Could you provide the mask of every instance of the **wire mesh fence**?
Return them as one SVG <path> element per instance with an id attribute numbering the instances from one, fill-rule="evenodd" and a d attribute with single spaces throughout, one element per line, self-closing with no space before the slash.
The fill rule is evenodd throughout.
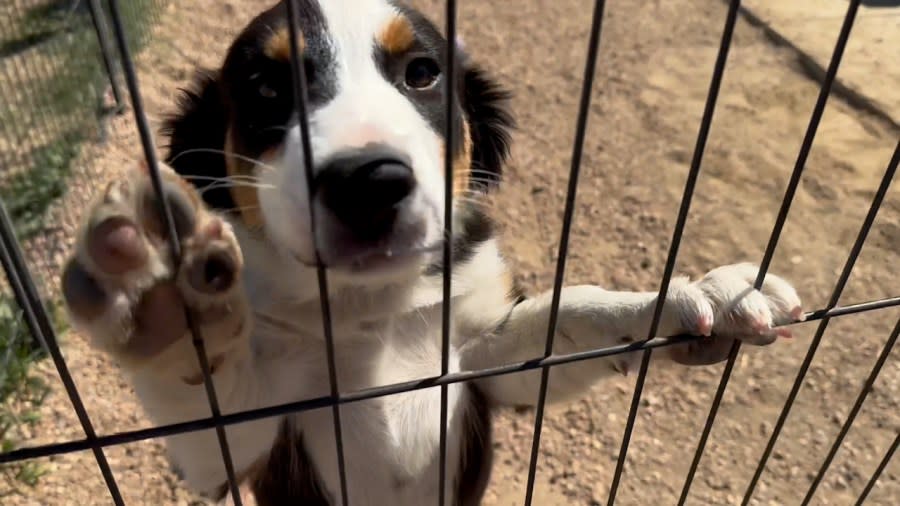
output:
<path id="1" fill-rule="evenodd" d="M 615 503 L 654 348 L 696 341 L 698 336 L 656 336 L 664 304 L 657 302 L 646 341 L 562 355 L 553 353 L 553 342 L 572 226 L 588 119 L 601 42 L 606 2 L 594 1 L 558 251 L 545 355 L 529 360 L 477 371 L 448 372 L 451 306 L 452 254 L 451 241 L 443 242 L 442 368 L 439 375 L 357 391 L 341 391 L 336 372 L 328 293 L 328 270 L 318 261 L 317 274 L 327 353 L 330 395 L 238 413 L 221 414 L 201 333 L 190 323 L 211 409 L 210 417 L 170 425 L 98 435 L 68 370 L 56 336 L 64 324 L 54 321 L 54 287 L 45 283 L 47 270 L 60 268 L 45 256 L 48 249 L 66 248 L 66 238 L 56 238 L 60 246 L 47 246 L 54 232 L 53 201 L 63 194 L 73 159 L 82 145 L 102 137 L 105 116 L 131 107 L 156 193 L 163 193 L 154 139 L 147 119 L 133 56 L 147 43 L 166 1 L 42 1 L 14 0 L 0 8 L 0 195 L 0 255 L 8 283 L 0 318 L 9 320 L 9 339 L 0 342 L 0 366 L 6 376 L 16 374 L 11 364 L 21 354 L 30 361 L 41 351 L 50 356 L 80 422 L 84 438 L 19 448 L 3 447 L 0 465 L 90 449 L 115 504 L 125 504 L 105 454 L 105 448 L 200 430 L 215 429 L 234 504 L 242 504 L 225 426 L 321 408 L 331 408 L 340 476 L 340 503 L 350 505 L 342 441 L 341 405 L 433 387 L 441 388 L 440 482 L 446 483 L 447 385 L 537 369 L 541 373 L 524 504 L 533 504 L 550 370 L 555 366 L 638 351 L 643 354 L 607 500 L 609 506 Z M 840 306 L 841 296 L 900 164 L 900 146 L 898 142 L 826 306 L 806 314 L 806 321 L 820 322 L 741 503 L 748 505 L 831 319 L 900 306 L 900 296 Z M 730 0 L 696 141 L 658 293 L 661 302 L 669 289 L 700 171 L 741 5 L 740 0 Z M 772 231 L 755 284 L 759 290 L 775 254 L 858 12 L 861 0 L 850 0 L 840 32 Z M 862 389 L 810 485 L 802 504 L 809 504 L 892 351 L 900 330 L 900 321 L 884 345 Z M 287 1 L 290 22 L 293 81 L 308 179 L 312 177 L 305 67 L 298 63 L 297 2 Z M 679 504 L 686 503 L 741 347 L 735 340 L 680 494 Z M 446 1 L 446 35 L 450 42 L 446 71 L 452 82 L 455 62 L 457 6 L 454 0 Z M 452 237 L 453 159 L 447 149 L 445 188 L 446 216 L 445 237 Z M 173 258 L 180 258 L 181 249 L 168 199 L 159 198 L 160 212 L 170 233 Z M 894 440 L 857 501 L 862 504 L 890 461 L 900 439 Z M 450 126 L 455 99 L 451 86 L 445 109 Z M 445 145 L 452 145 L 452 128 L 445 132 Z M 33 263 L 26 257 L 33 251 L 40 251 Z"/>
<path id="2" fill-rule="evenodd" d="M 96 143 L 104 139 L 106 119 L 126 106 L 118 86 L 118 55 L 108 40 L 108 4 L 99 0 L 11 0 L 0 5 L 0 185 L 7 239 L 18 245 L 7 242 L 4 251 L 4 267 L 30 271 L 27 281 L 8 275 L 0 290 L 0 400 L 0 440 L 4 449 L 12 447 L 22 426 L 30 422 L 50 387 L 39 377 L 29 374 L 30 366 L 50 354 L 59 367 L 66 390 L 77 396 L 53 337 L 47 339 L 47 331 L 66 328 L 58 302 L 58 289 L 53 279 L 72 237 L 62 226 L 71 208 L 82 208 L 91 196 L 85 187 L 79 192 L 68 191 L 73 180 L 91 180 L 90 160 Z M 163 6 L 163 1 L 141 0 L 128 2 L 122 21 L 128 33 L 131 46 L 138 50 L 149 42 L 152 24 L 156 22 Z M 37 479 L 37 469 L 26 466 L 5 469 L 27 483 Z M 24 297 L 45 307 L 35 312 L 22 303 Z M 88 434 L 93 433 L 85 412 L 78 411 Z M 98 461 L 106 474 L 109 468 L 98 451 Z M 111 477 L 107 483 L 115 490 Z"/>

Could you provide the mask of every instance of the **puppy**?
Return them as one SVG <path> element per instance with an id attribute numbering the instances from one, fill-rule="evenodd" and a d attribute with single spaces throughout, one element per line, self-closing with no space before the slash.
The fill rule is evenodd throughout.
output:
<path id="1" fill-rule="evenodd" d="M 343 393 L 437 375 L 441 367 L 442 259 L 445 151 L 453 154 L 453 261 L 450 372 L 476 370 L 543 355 L 552 293 L 527 298 L 518 293 L 482 201 L 499 182 L 513 121 L 506 108 L 507 92 L 461 53 L 453 83 L 445 75 L 446 39 L 418 12 L 389 0 L 299 0 L 302 60 L 308 80 L 313 182 L 308 186 L 291 80 L 290 41 L 286 7 L 282 2 L 255 18 L 234 41 L 220 69 L 202 73 L 165 129 L 171 142 L 162 177 L 184 254 L 180 263 L 169 254 L 170 234 L 161 218 L 146 170 L 136 170 L 106 188 L 89 211 L 61 280 L 73 322 L 126 370 L 147 413 L 160 424 L 210 416 L 209 406 L 184 313 L 190 309 L 203 333 L 222 412 L 227 414 L 330 394 L 315 264 L 318 258 L 327 267 L 338 382 Z M 438 503 L 440 388 L 432 388 L 342 405 L 342 426 L 350 505 L 413 506 Z M 657 335 L 693 334 L 714 337 L 657 352 L 683 364 L 710 364 L 724 359 L 734 340 L 767 345 L 784 332 L 776 327 L 801 317 L 800 298 L 787 282 L 770 274 L 759 292 L 752 287 L 757 267 L 741 264 L 714 269 L 700 280 L 674 279 L 667 294 Z M 261 505 L 336 505 L 341 497 L 331 410 L 321 409 L 227 427 L 235 468 Z M 446 505 L 479 505 L 491 466 L 491 408 L 535 404 L 541 373 L 534 371 L 449 385 Z M 609 291 L 596 286 L 569 286 L 561 294 L 554 353 L 571 353 L 645 339 L 658 294 Z M 191 488 L 221 498 L 227 478 L 213 431 L 171 436 L 167 441 L 173 465 Z M 581 395 L 600 380 L 633 368 L 640 354 L 632 353 L 554 367 L 548 395 L 556 401 Z M 459 102 L 452 114 L 453 145 L 445 145 L 445 94 L 454 87 Z"/>

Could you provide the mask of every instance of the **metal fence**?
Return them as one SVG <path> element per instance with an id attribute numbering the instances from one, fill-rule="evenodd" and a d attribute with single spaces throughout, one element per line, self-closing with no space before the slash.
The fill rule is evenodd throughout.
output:
<path id="1" fill-rule="evenodd" d="M 117 54 L 108 37 L 107 6 L 99 0 L 10 0 L 0 5 L 0 157 L 0 193 L 17 235 L 46 292 L 58 292 L 44 278 L 59 268 L 51 257 L 65 249 L 68 236 L 59 225 L 58 201 L 66 192 L 68 184 L 77 176 L 79 157 L 90 157 L 95 142 L 106 138 L 107 117 L 124 111 L 125 99 L 116 76 L 120 74 Z M 123 9 L 123 25 L 129 35 L 129 45 L 139 51 L 149 41 L 151 25 L 157 21 L 163 4 L 162 0 L 136 0 Z M 6 308 L 13 305 L 8 288 L 0 293 L 0 306 Z M 90 196 L 88 191 L 76 195 L 83 205 Z M 0 370 L 8 364 L 0 357 Z"/>
<path id="2" fill-rule="evenodd" d="M 337 382 L 327 285 L 328 273 L 319 261 L 318 277 L 330 382 L 330 395 L 228 415 L 220 414 L 202 338 L 188 313 L 195 348 L 201 364 L 212 417 L 163 426 L 104 435 L 95 432 L 59 348 L 49 313 L 24 259 L 11 212 L 11 204 L 6 195 L 0 209 L 0 257 L 12 291 L 30 331 L 52 358 L 84 431 L 85 438 L 0 452 L 0 464 L 91 449 L 115 504 L 124 504 L 103 450 L 107 447 L 211 428 L 216 430 L 235 505 L 241 502 L 224 426 L 330 406 L 332 410 L 341 483 L 341 504 L 349 506 L 342 440 L 341 405 L 435 386 L 441 388 L 440 483 L 444 486 L 446 473 L 447 388 L 450 384 L 538 369 L 542 372 L 533 436 L 525 504 L 532 504 L 550 369 L 558 365 L 642 350 L 643 356 L 608 498 L 609 506 L 615 503 L 653 349 L 696 340 L 698 336 L 656 336 L 700 169 L 740 8 L 740 0 L 730 0 L 697 139 L 647 339 L 639 342 L 563 355 L 552 354 L 558 309 L 565 270 L 584 141 L 601 36 L 605 1 L 595 0 L 587 52 L 555 275 L 545 354 L 537 358 L 483 370 L 449 373 L 448 360 L 452 242 L 443 242 L 443 290 L 442 362 L 441 375 L 358 391 L 342 392 Z M 123 106 L 126 98 L 116 85 L 120 66 L 155 190 L 162 192 L 158 164 L 131 53 L 146 35 L 117 0 L 109 0 L 107 10 L 97 0 L 85 4 L 93 26 L 91 53 L 100 56 L 91 76 L 112 78 L 115 106 Z M 806 314 L 806 321 L 818 321 L 818 327 L 741 503 L 750 501 L 827 328 L 832 318 L 900 305 L 900 296 L 852 305 L 837 305 L 900 162 L 899 141 L 825 307 Z M 774 255 L 818 129 L 861 1 L 850 0 L 836 43 L 756 278 L 755 287 L 760 288 Z M 899 321 L 887 341 L 803 500 L 804 506 L 810 502 L 900 335 Z M 679 506 L 686 502 L 741 346 L 736 342 L 730 353 L 680 495 Z M 312 178 L 304 68 L 294 57 L 292 65 L 307 177 Z M 30 123 L 44 126 L 43 132 L 62 132 L 76 119 L 45 112 L 38 102 L 44 98 L 39 87 L 26 100 Z M 445 71 L 451 83 L 455 72 L 456 0 L 446 0 L 446 34 L 450 42 Z M 452 237 L 451 213 L 453 180 L 451 151 L 445 150 L 446 237 Z M 862 505 L 900 443 L 899 433 L 856 502 Z M 172 253 L 178 258 L 181 250 L 168 200 L 159 198 L 160 210 L 170 231 Z M 298 13 L 294 1 L 288 1 L 292 54 L 298 53 Z M 24 66 L 31 74 L 14 75 L 25 83 L 45 78 L 51 66 Z M 448 87 L 447 126 L 455 100 L 453 87 Z M 37 142 L 26 129 L 14 133 L 21 142 Z M 12 158 L 0 156 L 5 172 Z M 452 128 L 445 133 L 447 145 L 452 145 Z M 80 121 L 93 123 L 95 116 L 80 116 Z M 14 3 L 12 9 L 19 14 L 24 11 Z M 71 71 L 70 65 L 61 65 L 61 71 Z M 129 36 L 133 28 L 139 32 L 135 38 Z"/>

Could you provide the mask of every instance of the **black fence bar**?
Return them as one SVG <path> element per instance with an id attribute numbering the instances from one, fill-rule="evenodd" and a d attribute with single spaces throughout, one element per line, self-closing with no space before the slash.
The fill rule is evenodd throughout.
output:
<path id="1" fill-rule="evenodd" d="M 448 392 L 449 385 L 488 377 L 541 369 L 541 381 L 536 411 L 525 504 L 532 504 L 551 367 L 625 353 L 644 351 L 608 498 L 609 506 L 615 502 L 652 354 L 653 348 L 690 342 L 701 337 L 684 335 L 655 339 L 680 246 L 715 109 L 741 0 L 731 0 L 698 136 L 646 341 L 562 355 L 552 355 L 584 142 L 604 12 L 605 0 L 595 2 L 556 268 L 544 357 L 476 371 L 449 372 L 452 265 L 453 155 L 452 145 L 455 105 L 456 1 L 446 0 L 448 49 L 446 74 L 445 191 L 441 375 L 341 394 L 339 390 L 326 268 L 315 245 L 318 284 L 329 373 L 330 395 L 222 416 L 200 331 L 189 309 L 186 316 L 203 375 L 212 417 L 98 437 L 70 374 L 34 282 L 26 266 L 7 211 L 0 201 L 0 260 L 31 332 L 50 354 L 85 433 L 85 439 L 16 450 L 0 454 L 0 464 L 91 449 L 116 506 L 124 503 L 102 448 L 215 428 L 235 506 L 242 504 L 225 430 L 225 426 L 331 406 L 332 410 L 343 506 L 349 506 L 340 405 L 428 388 L 441 387 L 439 493 L 439 506 L 446 503 Z M 826 307 L 808 314 L 806 320 L 820 322 L 743 499 L 742 506 L 749 502 L 794 403 L 831 318 L 900 305 L 900 296 L 838 308 L 838 303 L 900 163 L 899 141 Z M 772 261 L 829 96 L 861 1 L 851 0 L 754 285 L 760 290 Z M 169 203 L 164 197 L 163 184 L 117 0 L 108 0 L 110 16 L 152 184 L 168 231 L 173 256 L 180 265 L 182 252 Z M 303 149 L 303 162 L 311 193 L 313 186 L 313 158 L 309 137 L 307 85 L 301 58 L 298 10 L 294 0 L 288 0 L 294 92 Z M 900 321 L 897 322 L 801 504 L 808 506 L 861 409 L 900 335 Z M 679 506 L 685 504 L 741 346 L 734 341 L 679 500 Z M 87 0 L 90 13 L 117 107 L 120 111 L 125 98 L 116 80 L 108 29 L 99 0 Z M 895 453 L 900 440 L 898 434 L 856 502 L 862 505 Z M 315 238 L 315 216 L 310 208 L 311 229 Z"/>
<path id="2" fill-rule="evenodd" d="M 328 407 L 334 404 L 345 404 L 445 385 L 476 380 L 489 377 L 519 373 L 532 370 L 661 347 L 687 343 L 700 339 L 700 336 L 681 335 L 568 354 L 558 355 L 513 363 L 475 371 L 464 371 L 365 389 L 341 395 L 336 399 L 326 396 L 273 406 L 223 415 L 218 419 L 206 418 L 97 437 L 96 446 L 103 447 L 119 445 L 213 428 L 218 422 L 226 426 L 254 421 L 267 418 Z M 40 446 L 23 448 L 0 454 L 0 464 L 80 451 L 92 448 L 87 440 L 78 440 Z M 820 310 L 805 314 L 804 323 L 832 317 L 900 306 L 900 297 L 885 299 L 891 303 L 877 305 L 878 301 L 837 308 L 832 313 Z"/>
<path id="3" fill-rule="evenodd" d="M 893 442 L 864 488 L 854 506 L 862 506 L 876 483 L 887 466 L 890 462 L 896 450 L 900 444 L 900 433 L 899 431 Z"/>
<path id="4" fill-rule="evenodd" d="M 124 502 L 107 460 L 97 440 L 96 433 L 58 344 L 55 333 L 32 277 L 29 272 L 16 238 L 12 222 L 4 204 L 0 200 L 0 259 L 15 297 L 22 310 L 27 325 L 31 333 L 41 344 L 51 357 L 75 412 L 86 438 L 85 442 L 93 454 L 115 505 L 123 506 Z"/>
<path id="5" fill-rule="evenodd" d="M 309 124 L 308 92 L 305 68 L 302 58 L 299 10 L 295 0 L 287 0 L 287 6 L 291 53 L 291 65 L 294 103 L 296 108 L 303 152 L 302 157 L 309 195 L 310 228 L 315 256 L 320 305 L 323 319 L 323 332 L 326 350 L 330 395 L 333 400 L 339 398 L 339 389 L 336 366 L 332 320 L 328 290 L 327 272 L 322 262 L 317 242 L 315 212 L 312 204 L 314 183 L 313 156 L 310 139 Z M 349 506 L 340 406 L 336 403 L 331 403 L 341 493 L 342 505 Z"/>
<path id="6" fill-rule="evenodd" d="M 113 50 L 109 37 L 108 28 L 105 21 L 102 6 L 98 0 L 88 0 L 87 4 L 96 35 L 102 60 L 116 105 L 116 112 L 120 112 L 124 109 L 123 95 L 116 75 L 116 71 L 114 63 Z"/>
<path id="7" fill-rule="evenodd" d="M 552 356 L 562 287 L 564 279 L 571 227 L 575 208 L 576 196 L 593 87 L 605 6 L 605 0 L 596 0 L 587 50 L 575 136 L 561 233 L 549 316 L 544 358 Z M 536 407 L 532 446 L 526 489 L 525 506 L 531 506 L 532 502 L 544 415 L 549 379 L 550 367 L 546 366 L 541 369 L 541 379 L 538 400 Z"/>
<path id="8" fill-rule="evenodd" d="M 444 224 L 442 260 L 443 264 L 442 295 L 441 360 L 441 376 L 449 373 L 449 358 L 451 323 L 452 278 L 453 218 L 454 157 L 453 140 L 454 129 L 456 78 L 456 34 L 457 8 L 455 0 L 447 0 L 445 14 L 447 46 L 445 79 L 446 99 L 445 110 L 444 155 L 445 177 L 444 200 Z M 440 390 L 439 443 L 439 506 L 445 506 L 448 403 L 448 385 L 442 385 Z"/>
<path id="9" fill-rule="evenodd" d="M 144 109 L 136 72 L 128 45 L 120 12 L 118 0 L 108 0 L 110 15 L 121 59 L 122 68 L 128 89 L 139 134 L 153 188 L 157 196 L 159 211 L 166 225 L 172 257 L 180 266 L 182 249 L 169 201 L 165 197 L 162 180 L 159 171 L 159 165 L 152 136 Z M 242 506 L 241 498 L 228 442 L 224 427 L 219 421 L 221 414 L 217 397 L 212 379 L 204 342 L 196 321 L 190 310 L 186 308 L 185 314 L 192 336 L 192 340 L 203 376 L 204 385 L 215 425 L 215 430 L 227 475 L 229 487 L 235 506 Z"/>
<path id="10" fill-rule="evenodd" d="M 701 121 L 693 156 L 682 198 L 655 307 L 648 334 L 648 339 L 653 338 L 657 332 L 670 282 L 673 275 L 676 261 L 696 184 L 702 164 L 703 156 L 715 110 L 740 5 L 740 0 L 731 0 L 721 38 L 720 45 L 711 80 L 704 111 Z M 629 446 L 651 358 L 652 350 L 646 350 L 643 355 L 625 427 L 615 470 L 608 497 L 608 506 L 614 504 L 626 460 Z"/>
<path id="11" fill-rule="evenodd" d="M 810 151 L 846 46 L 859 4 L 859 0 L 851 0 L 843 24 L 815 105 L 790 179 L 785 191 L 783 199 L 754 284 L 756 289 L 761 288 L 778 243 L 798 186 L 806 166 L 806 161 Z M 740 341 L 735 341 L 730 351 L 705 424 L 681 497 L 686 498 L 693 480 L 693 475 L 704 451 L 735 364 L 741 345 Z"/>
<path id="12" fill-rule="evenodd" d="M 806 321 L 812 321 L 819 320 L 826 317 L 836 317 L 892 307 L 900 305 L 900 296 L 890 298 L 838 307 L 830 309 L 824 308 L 806 314 Z"/>
<path id="13" fill-rule="evenodd" d="M 855 420 L 874 384 L 893 348 L 900 333 L 900 321 L 899 319 L 883 348 L 865 383 L 843 425 L 840 432 L 834 441 L 828 454 L 811 484 L 801 506 L 807 506 L 810 502 L 848 432 Z"/>
<path id="14" fill-rule="evenodd" d="M 900 140 L 896 148 L 867 214 L 863 224 L 853 245 L 828 303 L 827 307 L 835 307 L 838 303 L 858 257 L 865 243 L 866 239 L 892 181 L 900 160 Z M 820 321 L 784 406 L 776 422 L 772 433 L 744 496 L 743 505 L 747 505 L 775 444 L 779 436 L 801 387 L 806 374 L 827 328 L 830 318 L 826 317 Z"/>

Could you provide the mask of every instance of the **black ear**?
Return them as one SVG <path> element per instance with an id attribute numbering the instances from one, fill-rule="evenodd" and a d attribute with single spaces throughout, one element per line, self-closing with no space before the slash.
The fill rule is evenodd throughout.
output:
<path id="1" fill-rule="evenodd" d="M 472 169 L 477 170 L 473 183 L 476 188 L 486 189 L 499 184 L 503 167 L 508 157 L 511 131 L 515 126 L 515 121 L 507 107 L 511 94 L 494 81 L 481 69 L 470 64 L 464 70 L 463 106 L 469 121 L 473 144 Z"/>
<path id="2" fill-rule="evenodd" d="M 199 71 L 196 76 L 192 85 L 187 89 L 182 89 L 177 101 L 178 112 L 165 120 L 160 133 L 169 137 L 168 151 L 165 160 L 176 172 L 184 177 L 202 192 L 203 199 L 210 206 L 217 209 L 232 209 L 236 206 L 229 190 L 223 187 L 206 189 L 220 178 L 228 177 L 224 153 L 227 128 L 227 113 L 216 74 L 208 71 Z"/>

